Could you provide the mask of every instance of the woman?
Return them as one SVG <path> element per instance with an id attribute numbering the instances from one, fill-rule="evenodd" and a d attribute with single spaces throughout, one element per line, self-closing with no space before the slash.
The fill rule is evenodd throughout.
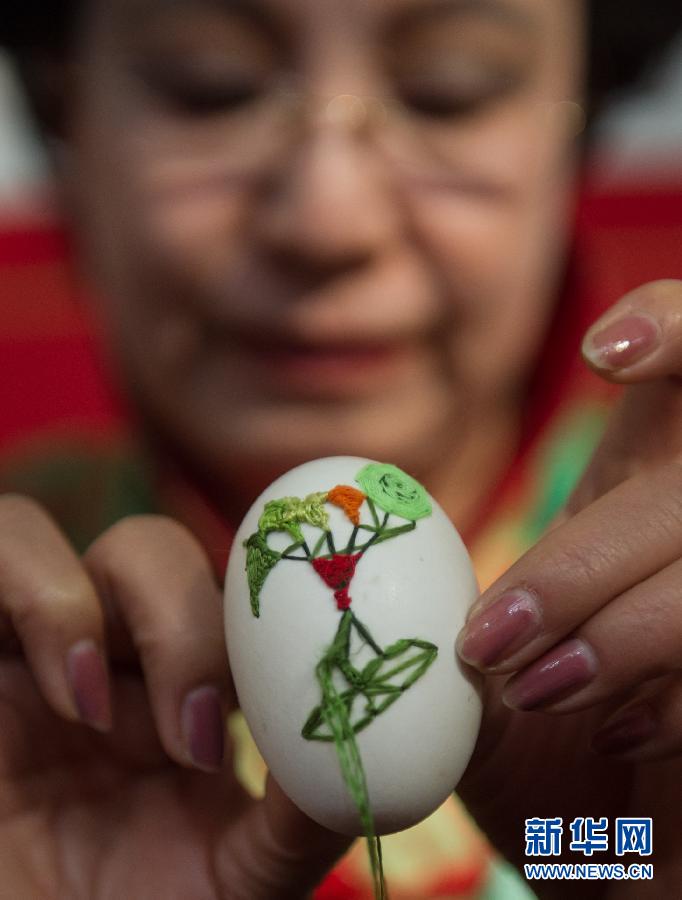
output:
<path id="1" fill-rule="evenodd" d="M 91 0 L 77 12 L 60 4 L 64 26 L 60 44 L 42 40 L 28 10 L 16 11 L 12 38 L 45 125 L 57 143 L 63 189 L 85 263 L 98 289 L 102 332 L 130 395 L 142 432 L 213 498 L 224 520 L 235 523 L 258 491 L 284 468 L 313 456 L 347 452 L 394 461 L 423 480 L 463 530 L 469 529 L 516 456 L 534 363 L 546 341 L 566 260 L 582 109 L 597 102 L 603 73 L 584 61 L 611 5 L 551 0 L 379 0 L 375 2 Z M 263 804 L 249 801 L 230 776 L 205 778 L 224 764 L 223 715 L 232 700 L 221 636 L 219 591 L 203 548 L 187 529 L 167 517 L 127 517 L 97 537 L 81 559 L 36 501 L 14 495 L 0 499 L 2 603 L 5 645 L 18 638 L 23 652 L 2 661 L 7 725 L 3 732 L 5 882 L 13 897 L 295 897 L 314 884 L 345 845 L 301 817 L 273 783 Z M 679 801 L 680 687 L 676 677 L 682 634 L 675 594 L 682 542 L 678 374 L 682 365 L 679 283 L 646 286 L 617 304 L 586 338 L 586 357 L 603 377 L 633 386 L 559 524 L 495 582 L 477 603 L 458 645 L 461 658 L 481 673 L 486 713 L 479 743 L 459 791 L 491 842 L 516 863 L 522 860 L 524 817 L 650 815 L 656 819 L 655 896 L 668 896 L 679 883 Z M 589 739 L 615 757 L 590 755 Z M 651 447 L 642 420 L 660 436 Z"/>

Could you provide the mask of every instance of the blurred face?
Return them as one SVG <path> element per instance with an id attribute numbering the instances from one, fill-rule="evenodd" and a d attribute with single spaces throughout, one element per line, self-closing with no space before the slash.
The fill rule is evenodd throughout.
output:
<path id="1" fill-rule="evenodd" d="M 89 264 L 102 296 L 104 323 L 142 414 L 228 489 L 237 471 L 266 476 L 312 456 L 347 452 L 392 460 L 422 475 L 445 457 L 453 459 L 488 423 L 518 407 L 520 392 L 551 312 L 565 239 L 582 60 L 582 6 L 579 0 L 103 0 L 96 2 L 84 32 L 71 136 L 78 178 L 72 186 Z"/>

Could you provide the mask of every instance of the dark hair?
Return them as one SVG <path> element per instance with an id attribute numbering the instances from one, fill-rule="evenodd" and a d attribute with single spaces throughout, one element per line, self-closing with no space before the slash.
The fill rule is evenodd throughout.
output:
<path id="1" fill-rule="evenodd" d="M 588 89 L 591 108 L 597 110 L 606 103 L 611 95 L 634 86 L 647 75 L 682 29 L 682 0 L 657 0 L 653 3 L 642 0 L 590 0 L 588 7 L 589 63 L 588 72 Z"/>
<path id="2" fill-rule="evenodd" d="M 588 0 L 588 95 L 587 100 L 588 114 L 591 118 L 606 104 L 611 96 L 638 83 L 647 73 L 682 27 L 682 0 Z M 3 13 L 0 22 L 0 41 L 14 56 L 40 122 L 48 129 L 58 126 L 59 110 L 55 108 L 55 94 L 45 90 L 45 78 L 38 75 L 39 62 L 57 62 L 67 56 L 74 38 L 79 11 L 89 0 L 19 0 Z"/>

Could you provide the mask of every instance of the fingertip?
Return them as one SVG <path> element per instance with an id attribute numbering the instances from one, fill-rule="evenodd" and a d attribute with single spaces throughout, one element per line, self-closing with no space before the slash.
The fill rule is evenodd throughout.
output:
<path id="1" fill-rule="evenodd" d="M 112 725 L 112 713 L 110 683 L 104 654 L 94 639 L 84 638 L 72 645 L 67 654 L 66 664 L 67 680 L 70 689 L 75 715 L 80 721 L 98 731 L 103 733 L 110 732 Z"/>
<path id="2" fill-rule="evenodd" d="M 142 670 L 152 714 L 161 744 L 166 754 L 179 765 L 211 773 L 222 770 L 225 747 L 225 716 L 231 701 L 228 664 L 223 633 L 220 592 L 203 548 L 184 526 L 164 517 L 135 517 L 120 522 L 101 537 L 91 550 L 87 562 L 90 572 L 115 611 L 119 629 L 126 633 Z"/>
<path id="3" fill-rule="evenodd" d="M 215 685 L 203 685 L 189 691 L 183 700 L 180 717 L 184 752 L 190 764 L 194 767 L 210 773 L 219 772 L 223 766 L 225 747 L 225 713 L 221 693 Z"/>
<path id="4" fill-rule="evenodd" d="M 615 317 L 611 314 L 604 320 L 599 320 L 585 335 L 582 346 L 582 354 L 588 364 L 600 374 L 616 378 L 618 374 L 651 356 L 663 343 L 663 334 L 661 326 L 657 318 L 648 312 L 641 310 L 632 310 Z"/>

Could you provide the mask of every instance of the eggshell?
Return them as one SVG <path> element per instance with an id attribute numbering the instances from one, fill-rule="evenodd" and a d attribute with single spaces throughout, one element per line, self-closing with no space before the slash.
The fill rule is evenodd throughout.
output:
<path id="1" fill-rule="evenodd" d="M 476 579 L 464 544 L 442 509 L 434 501 L 432 514 L 417 521 L 415 530 L 372 546 L 360 560 L 350 586 L 351 608 L 383 648 L 402 638 L 420 638 L 438 646 L 438 655 L 426 673 L 356 736 L 377 834 L 394 832 L 415 824 L 435 810 L 456 786 L 471 756 L 480 723 L 480 699 L 457 661 L 454 643 L 468 607 L 477 595 Z M 252 613 L 246 573 L 245 540 L 256 531 L 266 501 L 292 496 L 301 497 L 342 484 L 357 486 L 355 476 L 370 460 L 352 457 L 335 457 L 315 460 L 289 471 L 270 486 L 251 507 L 237 533 L 229 561 L 225 587 L 225 625 L 230 664 L 241 707 L 260 752 L 277 781 L 300 809 L 329 829 L 356 836 L 363 831 L 356 807 L 344 783 L 334 744 L 304 739 L 300 729 L 322 698 L 314 669 L 334 638 L 342 613 L 337 609 L 333 593 L 308 562 L 282 560 L 269 572 L 260 595 L 260 618 Z M 353 527 L 342 510 L 326 503 L 337 548 L 344 546 Z M 268 543 L 279 552 L 293 542 L 287 534 L 270 533 Z M 314 542 L 320 531 L 303 524 L 303 533 Z M 353 658 L 354 664 L 361 667 L 365 657 Z M 365 509 L 362 522 L 370 522 Z"/>

